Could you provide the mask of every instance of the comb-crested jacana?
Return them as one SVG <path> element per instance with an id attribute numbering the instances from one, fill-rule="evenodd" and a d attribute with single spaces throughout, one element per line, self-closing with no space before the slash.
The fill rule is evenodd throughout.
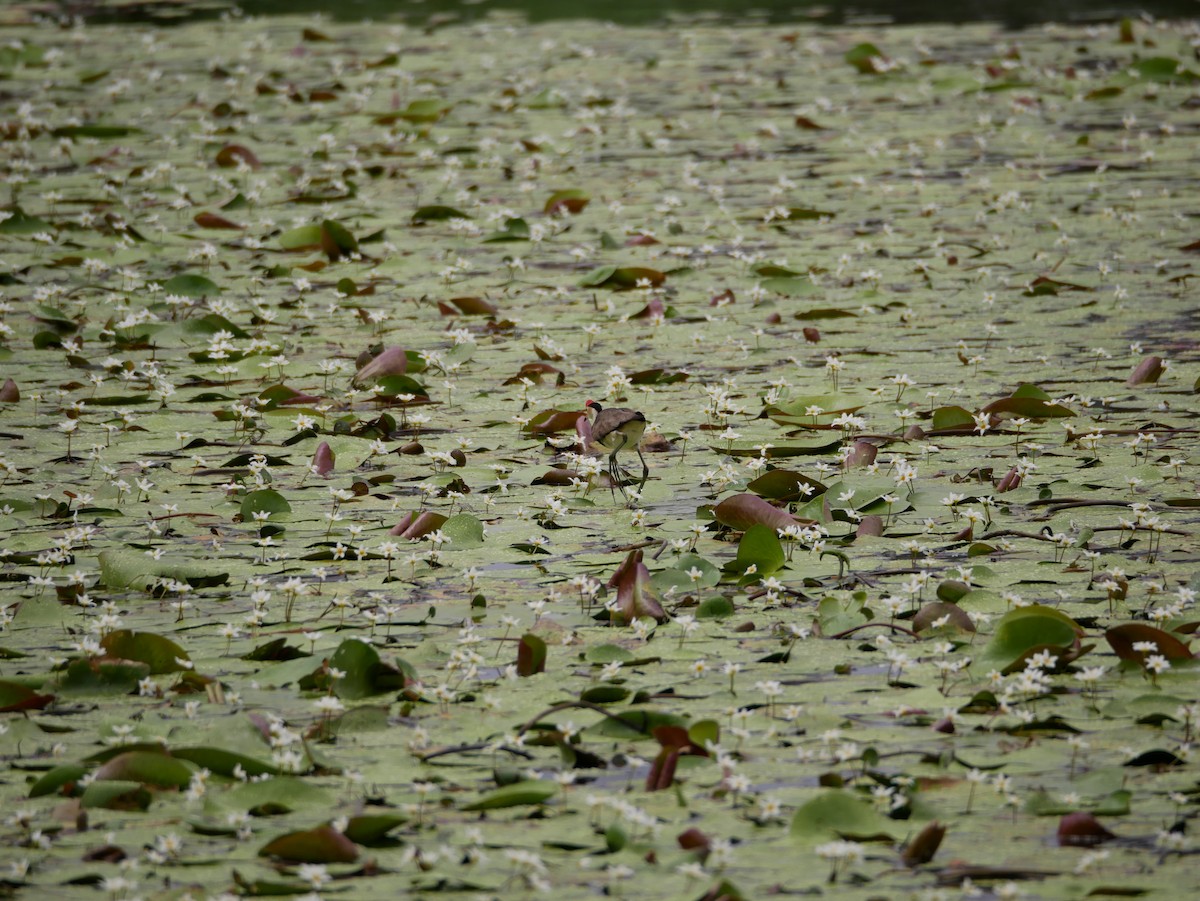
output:
<path id="1" fill-rule="evenodd" d="M 592 441 L 611 452 L 608 458 L 610 479 L 625 494 L 617 454 L 630 445 L 636 450 L 643 467 L 641 486 L 647 481 L 649 469 L 640 449 L 640 442 L 647 424 L 646 418 L 641 412 L 626 408 L 604 408 L 596 401 L 588 400 L 585 406 L 592 415 Z"/>

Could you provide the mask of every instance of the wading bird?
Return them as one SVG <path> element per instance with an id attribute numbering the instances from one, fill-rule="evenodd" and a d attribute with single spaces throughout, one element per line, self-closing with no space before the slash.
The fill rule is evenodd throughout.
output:
<path id="1" fill-rule="evenodd" d="M 647 424 L 645 416 L 640 412 L 625 408 L 604 408 L 596 401 L 588 400 L 585 405 L 592 418 L 591 425 L 593 442 L 610 451 L 608 459 L 608 470 L 611 481 L 625 494 L 621 468 L 617 461 L 617 454 L 629 445 L 635 449 L 644 468 L 639 490 L 644 486 L 648 478 L 648 468 L 640 449 L 640 442 Z"/>

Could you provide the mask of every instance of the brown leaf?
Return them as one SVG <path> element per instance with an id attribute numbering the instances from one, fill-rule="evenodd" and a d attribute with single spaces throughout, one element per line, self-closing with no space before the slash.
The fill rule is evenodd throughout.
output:
<path id="1" fill-rule="evenodd" d="M 795 117 L 795 125 L 799 128 L 810 130 L 825 130 L 825 126 L 819 124 L 807 116 L 800 115 Z"/>
<path id="2" fill-rule="evenodd" d="M 711 850 L 711 838 L 699 829 L 692 827 L 679 834 L 676 840 L 680 848 L 686 851 L 696 851 L 700 857 L 702 863 Z"/>
<path id="3" fill-rule="evenodd" d="M 18 402 L 21 396 L 19 388 L 12 378 L 7 378 L 1 388 L 0 386 L 0 402 L 13 403 Z"/>
<path id="4" fill-rule="evenodd" d="M 403 347 L 393 346 L 384 350 L 360 368 L 353 378 L 352 383 L 356 386 L 360 386 L 371 380 L 384 376 L 405 374 L 407 364 L 407 354 Z"/>
<path id="5" fill-rule="evenodd" d="M 494 304 L 481 297 L 475 296 L 466 296 L 462 297 L 450 298 L 449 303 L 454 305 L 462 315 L 481 315 L 492 316 L 497 315 L 498 309 Z"/>
<path id="6" fill-rule="evenodd" d="M 548 435 L 566 431 L 576 430 L 577 421 L 580 415 L 579 410 L 566 410 L 550 409 L 538 413 L 523 428 L 524 433 L 532 435 Z"/>
<path id="7" fill-rule="evenodd" d="M 911 624 L 913 631 L 919 633 L 931 627 L 934 622 L 944 617 L 948 617 L 948 624 L 964 631 L 975 632 L 975 626 L 966 612 L 960 607 L 955 604 L 938 601 L 924 604 L 914 616 Z"/>
<path id="8" fill-rule="evenodd" d="M 327 477 L 334 467 L 335 455 L 327 442 L 322 441 L 316 449 L 311 467 L 313 472 L 322 477 Z"/>
<path id="9" fill-rule="evenodd" d="M 1016 467 L 1012 467 L 998 483 L 996 489 L 997 493 L 1003 493 L 1020 487 L 1022 480 L 1018 472 Z"/>
<path id="10" fill-rule="evenodd" d="M 647 774 L 645 785 L 645 790 L 649 792 L 667 789 L 672 785 L 680 753 L 679 749 L 674 747 L 663 747 L 656 758 Z"/>
<path id="11" fill-rule="evenodd" d="M 1165 370 L 1163 361 L 1159 356 L 1151 355 L 1143 359 L 1134 369 L 1127 380 L 1127 385 L 1131 387 L 1141 384 L 1156 383 Z"/>
<path id="12" fill-rule="evenodd" d="M 559 369 L 545 362 L 531 362 L 523 365 L 517 374 L 505 381 L 504 385 L 520 384 L 522 379 L 527 379 L 536 384 L 543 384 L 544 376 L 553 375 L 555 385 L 561 387 L 565 382 L 565 374 Z"/>
<path id="13" fill-rule="evenodd" d="M 417 514 L 409 513 L 398 523 L 389 530 L 389 535 L 405 538 L 411 540 L 416 540 L 440 528 L 445 522 L 447 518 L 445 515 L 431 511 L 424 511 Z"/>
<path id="14" fill-rule="evenodd" d="M 92 849 L 86 852 L 81 859 L 87 862 L 100 862 L 116 864 L 126 859 L 127 855 L 123 849 L 115 845 L 107 844 Z"/>
<path id="15" fill-rule="evenodd" d="M 630 553 L 608 581 L 608 587 L 617 589 L 617 608 L 614 612 L 614 617 L 623 623 L 628 624 L 639 618 L 650 617 L 661 623 L 666 621 L 667 617 L 662 607 L 651 591 L 649 571 L 642 561 L 643 555 L 642 550 L 635 550 Z"/>
<path id="16" fill-rule="evenodd" d="M 220 149 L 215 158 L 217 165 L 223 168 L 232 168 L 243 162 L 254 170 L 260 169 L 262 164 L 253 152 L 245 146 L 234 144 L 227 144 Z"/>
<path id="17" fill-rule="evenodd" d="M 926 825 L 919 834 L 909 842 L 901 853 L 901 859 L 906 865 L 913 867 L 928 862 L 933 859 L 945 835 L 946 827 L 935 821 Z"/>
<path id="18" fill-rule="evenodd" d="M 5 682 L 0 682 L 0 697 L 3 697 L 3 706 L 0 706 L 0 712 L 12 712 L 34 710 L 42 710 L 55 700 L 54 694 L 40 694 L 29 688 L 18 683 Z"/>
<path id="19" fill-rule="evenodd" d="M 1159 654 L 1171 661 L 1192 659 L 1193 655 L 1187 644 L 1171 634 L 1144 623 L 1128 623 L 1108 629 L 1105 633 L 1105 638 L 1120 659 L 1143 663 L 1149 654 Z M 1140 642 L 1152 642 L 1157 646 L 1154 652 L 1145 652 L 1133 649 L 1133 645 Z"/>
<path id="20" fill-rule="evenodd" d="M 856 537 L 882 536 L 884 531 L 883 519 L 880 515 L 871 514 L 863 516 L 856 529 Z"/>
<path id="21" fill-rule="evenodd" d="M 313 829 L 289 833 L 278 837 L 258 850 L 259 856 L 268 856 L 301 863 L 349 863 L 357 859 L 359 854 L 357 846 L 348 837 L 326 824 Z"/>
<path id="22" fill-rule="evenodd" d="M 709 306 L 718 306 L 727 303 L 736 303 L 736 296 L 732 289 L 727 288 L 722 292 L 710 298 Z"/>
<path id="23" fill-rule="evenodd" d="M 205 211 L 197 214 L 194 218 L 195 223 L 203 228 L 216 229 L 239 230 L 244 229 L 245 227 L 215 213 Z"/>
<path id="24" fill-rule="evenodd" d="M 577 214 L 583 211 L 590 201 L 590 197 L 572 196 L 570 197 L 559 197 L 548 200 L 544 207 L 544 212 L 548 215 L 554 215 L 564 210 L 572 214 Z"/>
<path id="25" fill-rule="evenodd" d="M 1105 828 L 1093 814 L 1085 811 L 1080 811 L 1064 815 L 1059 822 L 1056 835 L 1059 846 L 1092 847 L 1117 837 Z"/>
<path id="26" fill-rule="evenodd" d="M 665 313 L 665 307 L 661 298 L 657 297 L 653 297 L 641 310 L 631 316 L 632 319 L 649 319 L 655 316 L 663 316 Z"/>
<path id="27" fill-rule="evenodd" d="M 874 463 L 877 455 L 877 446 L 867 441 L 860 439 L 855 441 L 846 459 L 845 465 L 849 468 L 869 466 Z"/>
<path id="28" fill-rule="evenodd" d="M 552 468 L 531 481 L 530 485 L 550 485 L 562 487 L 571 486 L 577 480 L 582 481 L 583 477 L 578 471 L 560 468 Z"/>
<path id="29" fill-rule="evenodd" d="M 776 530 L 782 529 L 800 522 L 796 517 L 772 505 L 756 495 L 745 493 L 727 498 L 714 508 L 714 515 L 718 522 L 738 531 L 744 531 L 756 524 L 762 524 Z"/>

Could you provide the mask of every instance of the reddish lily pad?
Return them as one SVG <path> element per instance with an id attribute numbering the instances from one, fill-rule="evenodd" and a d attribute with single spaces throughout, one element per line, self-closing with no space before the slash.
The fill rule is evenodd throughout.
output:
<path id="1" fill-rule="evenodd" d="M 273 857 L 292 862 L 317 864 L 348 863 L 355 861 L 359 855 L 358 848 L 350 838 L 327 824 L 313 829 L 291 832 L 274 839 L 259 849 L 258 856 Z"/>
<path id="2" fill-rule="evenodd" d="M 1142 663 L 1149 654 L 1160 654 L 1170 661 L 1187 660 L 1194 657 L 1187 644 L 1174 635 L 1144 623 L 1126 623 L 1108 629 L 1105 633 L 1105 638 L 1120 659 Z M 1142 642 L 1151 642 L 1156 646 L 1154 651 L 1135 650 L 1134 645 Z"/>
<path id="3" fill-rule="evenodd" d="M 776 507 L 754 494 L 744 493 L 725 499 L 714 508 L 714 515 L 718 522 L 738 531 L 745 531 L 759 523 L 776 531 L 799 523 L 797 519 L 787 512 Z"/>

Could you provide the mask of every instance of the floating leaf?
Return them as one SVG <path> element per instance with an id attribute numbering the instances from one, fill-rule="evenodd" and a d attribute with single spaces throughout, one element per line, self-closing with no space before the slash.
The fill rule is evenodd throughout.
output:
<path id="1" fill-rule="evenodd" d="M 1024 296 L 1032 297 L 1039 296 L 1057 296 L 1060 290 L 1065 291 L 1094 291 L 1092 287 L 1061 281 L 1044 276 L 1039 276 L 1031 281 L 1027 290 L 1023 292 Z"/>
<path id="2" fill-rule="evenodd" d="M 746 530 L 738 544 L 737 555 L 731 566 L 731 570 L 738 573 L 746 573 L 751 566 L 755 568 L 754 578 L 771 575 L 783 567 L 786 559 L 781 543 L 774 527 L 770 527 L 761 523 L 755 523 Z"/>
<path id="3" fill-rule="evenodd" d="M 1132 69 L 1141 79 L 1163 83 L 1180 83 L 1191 84 L 1200 81 L 1200 75 L 1186 68 L 1181 61 L 1173 57 L 1157 56 L 1138 61 L 1133 64 Z"/>
<path id="4" fill-rule="evenodd" d="M 146 787 L 139 782 L 123 781 L 92 781 L 85 789 L 79 799 L 80 808 L 86 809 L 105 809 L 127 811 L 145 811 L 152 803 L 152 796 Z"/>
<path id="5" fill-rule="evenodd" d="M 528 223 L 521 217 L 511 217 L 505 220 L 502 228 L 489 234 L 482 239 L 484 243 L 488 243 L 529 240 L 530 230 Z"/>
<path id="6" fill-rule="evenodd" d="M 825 492 L 825 485 L 800 473 L 781 469 L 774 469 L 748 483 L 747 488 L 759 496 L 773 500 L 788 502 L 816 497 Z"/>
<path id="7" fill-rule="evenodd" d="M 471 220 L 471 216 L 454 207 L 438 205 L 421 206 L 413 213 L 410 220 L 413 225 L 422 225 L 429 222 L 456 219 Z"/>
<path id="8" fill-rule="evenodd" d="M 278 776 L 229 786 L 219 793 L 209 793 L 205 801 L 207 809 L 214 812 L 226 812 L 287 813 L 293 811 L 327 811 L 337 802 L 331 792 L 307 780 L 289 776 Z"/>
<path id="9" fill-rule="evenodd" d="M 148 591 L 153 591 L 161 586 L 164 579 L 185 582 L 194 588 L 224 584 L 229 580 L 228 571 L 218 571 L 214 565 L 167 558 L 157 560 L 141 551 L 133 551 L 120 548 L 110 548 L 100 553 L 98 560 L 100 567 L 100 578 L 104 585 L 115 590 L 134 589 Z"/>
<path id="10" fill-rule="evenodd" d="M 278 775 L 280 771 L 276 765 L 263 760 L 217 747 L 197 746 L 197 747 L 171 748 L 171 755 L 177 759 L 189 762 L 213 773 L 230 778 L 239 778 L 239 773 L 251 778 L 267 775 Z"/>
<path id="11" fill-rule="evenodd" d="M 1024 659 L 1028 654 L 1041 650 L 1051 650 L 1062 664 L 1077 655 L 1075 649 L 1084 631 L 1075 621 L 1061 611 L 1041 605 L 1032 605 L 1008 611 L 997 623 L 991 640 L 980 655 L 984 665 L 1004 670 Z"/>
<path id="12" fill-rule="evenodd" d="M 760 287 L 767 291 L 787 297 L 805 297 L 823 294 L 823 290 L 805 275 L 804 277 L 777 277 L 767 278 L 760 282 Z M 796 318 L 801 318 L 799 313 Z"/>
<path id="13" fill-rule="evenodd" d="M 843 57 L 845 61 L 861 74 L 879 74 L 885 70 L 887 60 L 878 47 L 868 42 L 863 42 L 846 51 Z"/>
<path id="14" fill-rule="evenodd" d="M 56 697 L 52 694 L 41 694 L 24 685 L 0 679 L 0 712 L 7 712 L 37 710 L 45 709 Z"/>
<path id="15" fill-rule="evenodd" d="M 78 762 L 58 765 L 43 775 L 30 787 L 28 797 L 32 798 L 55 794 L 70 795 L 76 790 L 80 779 L 88 772 L 88 768 Z"/>
<path id="16" fill-rule="evenodd" d="M 436 122 L 442 118 L 452 109 L 452 105 L 435 98 L 425 98 L 410 102 L 405 109 L 399 112 L 378 117 L 376 121 L 380 124 L 389 124 L 398 119 L 414 124 L 424 124 Z"/>
<path id="17" fill-rule="evenodd" d="M 315 685 L 318 689 L 331 687 L 338 696 L 350 700 L 356 700 L 383 693 L 402 690 L 408 682 L 403 669 L 383 661 L 378 652 L 372 645 L 358 639 L 345 639 L 328 659 L 328 667 L 319 671 Z M 330 667 L 345 674 L 335 681 L 324 677 Z"/>
<path id="18" fill-rule="evenodd" d="M 291 512 L 291 506 L 285 497 L 276 490 L 267 488 L 253 491 L 244 497 L 240 506 L 240 515 L 243 522 L 250 523 L 256 522 L 255 514 L 270 513 L 270 519 L 276 521 Z"/>
<path id="19" fill-rule="evenodd" d="M 61 685 L 62 691 L 73 694 L 94 695 L 127 695 L 138 690 L 139 682 L 151 673 L 148 664 L 123 660 L 113 660 L 90 658 L 76 658 L 68 663 Z"/>
<path id="20" fill-rule="evenodd" d="M 19 207 L 13 206 L 4 209 L 7 217 L 0 215 L 0 234 L 19 235 L 27 235 L 49 231 L 53 228 L 50 223 L 41 218 L 27 213 Z"/>
<path id="21" fill-rule="evenodd" d="M 398 813 L 389 812 L 374 814 L 361 814 L 350 818 L 343 833 L 349 840 L 359 845 L 371 846 L 383 844 L 388 840 L 388 833 L 409 821 L 409 817 Z"/>
<path id="22" fill-rule="evenodd" d="M 448 540 L 447 546 L 450 551 L 457 551 L 479 547 L 484 543 L 485 538 L 483 522 L 474 515 L 467 513 L 461 513 L 448 518 L 442 525 L 441 529 L 444 535 Z"/>
<path id="23" fill-rule="evenodd" d="M 482 811 L 502 809 L 519 806 L 540 805 L 551 799 L 559 790 L 558 784 L 550 780 L 527 780 L 498 788 L 476 801 L 461 807 L 463 811 Z"/>
<path id="24" fill-rule="evenodd" d="M 796 810 L 790 825 L 790 835 L 805 843 L 815 843 L 837 838 L 859 841 L 894 841 L 898 831 L 896 822 L 887 818 L 867 801 L 847 791 L 836 789 L 827 791 L 808 801 Z"/>
<path id="25" fill-rule="evenodd" d="M 1009 414 L 1015 416 L 1036 419 L 1070 417 L 1075 415 L 1073 411 L 1060 404 L 1055 404 L 1049 396 L 1037 386 L 1028 383 L 1021 386 L 1009 397 L 1000 399 L 987 404 L 982 411 L 990 414 Z"/>
<path id="26" fill-rule="evenodd" d="M 957 405 L 937 407 L 933 412 L 931 422 L 931 428 L 935 431 L 971 431 L 976 426 L 971 412 Z"/>
<path id="27" fill-rule="evenodd" d="M 652 287 L 659 287 L 666 279 L 666 274 L 658 270 L 642 267 L 600 266 L 578 282 L 581 287 L 603 287 L 619 290 L 629 290 L 639 287 L 639 282 L 647 283 Z"/>
<path id="28" fill-rule="evenodd" d="M 338 222 L 326 219 L 319 223 L 297 227 L 280 235 L 278 241 L 283 250 L 296 251 L 320 250 L 332 262 L 359 251 L 359 243 L 351 232 Z"/>
<path id="29" fill-rule="evenodd" d="M 204 276 L 193 274 L 184 273 L 171 278 L 162 285 L 163 291 L 167 294 L 198 298 L 216 296 L 221 293 L 221 289 L 216 283 Z"/>
<path id="30" fill-rule="evenodd" d="M 94 779 L 100 780 L 135 782 L 158 788 L 186 788 L 191 781 L 195 771 L 193 767 L 165 752 L 132 751 L 119 754 L 100 766 L 94 773 Z"/>
<path id="31" fill-rule="evenodd" d="M 185 671 L 190 658 L 185 650 L 177 643 L 156 633 L 132 631 L 127 629 L 120 629 L 107 633 L 101 640 L 100 645 L 108 655 L 114 658 L 139 662 L 147 664 L 152 675 Z"/>
<path id="32" fill-rule="evenodd" d="M 713 596 L 702 601 L 696 609 L 696 616 L 697 620 L 716 619 L 724 619 L 735 614 L 736 609 L 733 603 L 729 598 L 722 596 Z"/>

